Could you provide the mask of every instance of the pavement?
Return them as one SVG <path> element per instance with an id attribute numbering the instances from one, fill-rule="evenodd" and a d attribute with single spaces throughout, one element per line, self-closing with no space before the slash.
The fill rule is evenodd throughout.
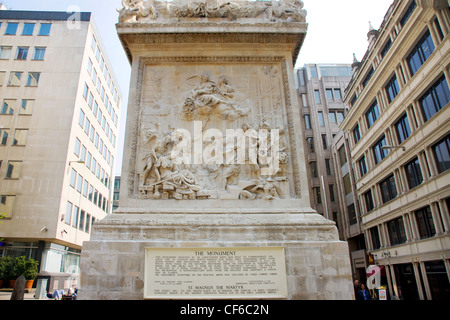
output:
<path id="1" fill-rule="evenodd" d="M 13 291 L 0 291 L 0 301 L 5 300 L 10 300 L 10 299 L 12 292 Z M 24 300 L 35 300 L 34 297 L 35 293 L 33 292 L 29 292 L 31 293 L 25 293 L 24 296 Z"/>

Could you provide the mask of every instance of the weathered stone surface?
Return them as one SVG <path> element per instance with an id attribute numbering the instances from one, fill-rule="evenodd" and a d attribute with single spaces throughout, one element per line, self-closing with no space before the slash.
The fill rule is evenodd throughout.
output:
<path id="1" fill-rule="evenodd" d="M 229 2 L 211 0 L 194 2 L 181 0 L 172 3 L 156 2 L 126 2 L 116 29 L 133 66 L 128 109 L 119 209 L 114 214 L 94 224 L 90 241 L 83 246 L 81 261 L 81 287 L 78 299 L 143 299 L 145 275 L 145 247 L 161 248 L 284 247 L 289 299 L 353 299 L 353 293 L 347 244 L 339 241 L 336 226 L 311 209 L 304 152 L 304 145 L 293 72 L 293 66 L 307 31 L 302 2 L 297 0 L 265 2 L 239 1 Z M 215 132 L 214 139 L 207 135 L 208 130 L 235 130 L 238 149 L 247 133 L 261 146 L 262 140 L 253 136 L 252 128 L 270 133 L 273 154 L 280 156 L 277 170 L 267 172 L 262 153 L 258 153 L 256 163 L 245 157 L 241 163 L 183 162 L 182 166 L 176 163 L 172 152 L 179 136 L 178 128 L 194 134 L 199 122 L 202 136 L 186 139 L 193 146 L 217 146 L 227 139 Z M 210 154 L 225 158 L 232 149 L 219 149 Z"/>

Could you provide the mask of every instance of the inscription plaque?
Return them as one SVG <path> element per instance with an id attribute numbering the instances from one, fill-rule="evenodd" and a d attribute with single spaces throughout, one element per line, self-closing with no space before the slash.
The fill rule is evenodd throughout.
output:
<path id="1" fill-rule="evenodd" d="M 284 247 L 255 247 L 249 248 L 236 247 L 232 248 L 146 248 L 145 255 L 145 274 L 144 299 L 272 299 L 280 299 L 287 298 L 287 286 Z"/>

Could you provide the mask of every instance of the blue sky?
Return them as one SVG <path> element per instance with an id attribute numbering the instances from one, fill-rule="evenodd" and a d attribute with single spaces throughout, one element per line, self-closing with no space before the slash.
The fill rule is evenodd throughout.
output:
<path id="1" fill-rule="evenodd" d="M 301 67 L 306 63 L 352 63 L 354 52 L 360 61 L 368 48 L 367 35 L 370 20 L 376 29 L 380 26 L 389 7 L 394 0 L 303 0 L 307 13 L 308 33 L 297 62 L 297 67 Z M 116 9 L 121 7 L 121 0 L 1 0 L 9 9 L 17 10 L 67 11 L 70 6 L 78 6 L 81 11 L 92 12 L 96 24 L 99 31 L 123 94 L 123 103 L 119 142 L 119 153 L 116 158 L 116 174 L 120 175 L 122 160 L 123 138 L 125 129 L 126 107 L 128 99 L 130 72 L 130 67 L 116 33 L 115 26 L 118 15 Z"/>

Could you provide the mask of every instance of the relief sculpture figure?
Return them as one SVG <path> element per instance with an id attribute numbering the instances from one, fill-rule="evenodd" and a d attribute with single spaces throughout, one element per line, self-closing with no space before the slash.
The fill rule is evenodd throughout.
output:
<path id="1" fill-rule="evenodd" d="M 223 119 L 230 120 L 234 120 L 247 114 L 249 110 L 238 105 L 234 100 L 234 91 L 228 84 L 227 78 L 223 76 L 219 78 L 218 83 L 212 81 L 207 74 L 202 74 L 200 77 L 200 84 L 195 87 L 186 99 L 183 108 L 184 118 L 191 120 L 198 116 L 209 116 L 218 115 Z"/>

